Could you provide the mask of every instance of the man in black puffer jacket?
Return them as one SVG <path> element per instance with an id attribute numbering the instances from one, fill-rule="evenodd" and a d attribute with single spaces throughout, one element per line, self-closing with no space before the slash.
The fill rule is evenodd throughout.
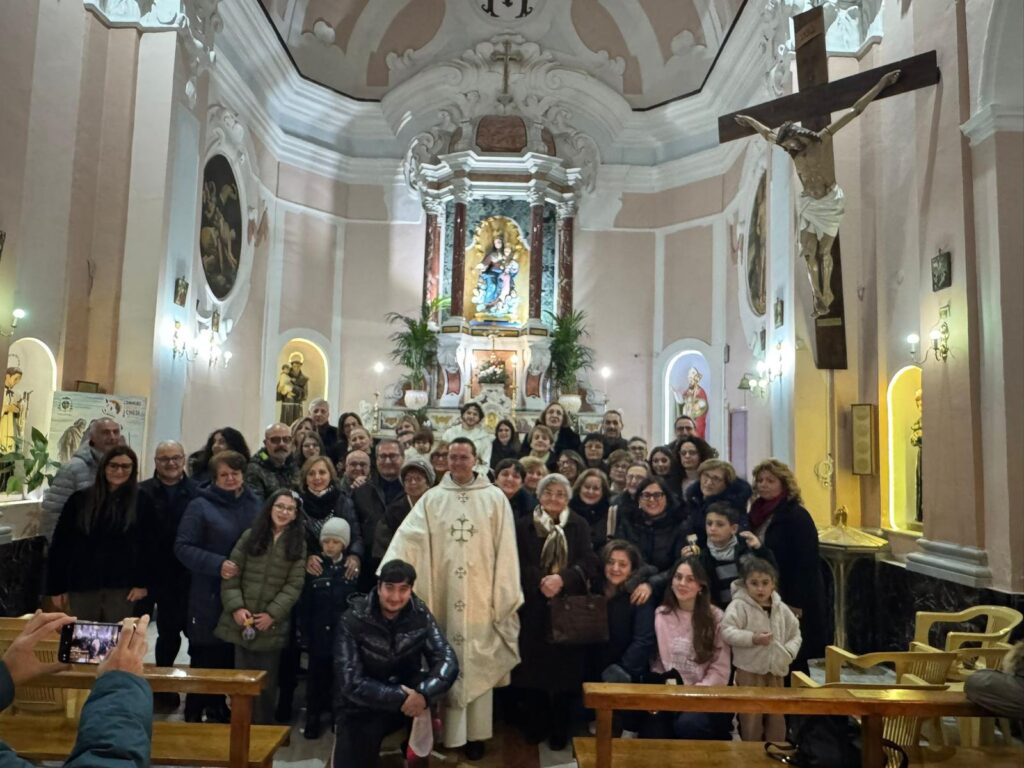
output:
<path id="1" fill-rule="evenodd" d="M 337 715 L 333 768 L 377 766 L 381 742 L 388 733 L 411 726 L 411 719 L 423 713 L 453 685 L 458 675 L 457 657 L 425 604 L 411 592 L 416 576 L 414 567 L 400 560 L 392 560 L 382 566 L 377 587 L 366 596 L 354 596 L 341 619 L 335 637 L 335 707 Z"/>

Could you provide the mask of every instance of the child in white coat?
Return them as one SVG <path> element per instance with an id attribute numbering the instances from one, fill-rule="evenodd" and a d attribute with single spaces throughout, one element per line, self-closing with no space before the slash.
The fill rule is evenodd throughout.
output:
<path id="1" fill-rule="evenodd" d="M 751 557 L 743 561 L 740 578 L 732 584 L 733 596 L 722 621 L 721 630 L 725 642 L 732 647 L 733 663 L 736 668 L 734 683 L 738 686 L 783 687 L 791 663 L 798 653 L 801 643 L 799 622 L 789 607 L 783 603 L 776 589 L 778 577 L 775 567 L 763 559 Z M 776 714 L 749 713 L 739 715 L 741 739 L 748 741 L 784 741 L 786 735 L 785 716 Z"/>

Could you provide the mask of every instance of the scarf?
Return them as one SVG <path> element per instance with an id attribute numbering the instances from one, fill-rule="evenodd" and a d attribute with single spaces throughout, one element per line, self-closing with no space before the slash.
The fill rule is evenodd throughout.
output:
<path id="1" fill-rule="evenodd" d="M 735 552 L 737 544 L 737 537 L 734 535 L 724 546 L 720 547 L 716 546 L 709 538 L 707 544 L 708 549 L 713 559 L 717 561 L 735 561 Z"/>
<path id="2" fill-rule="evenodd" d="M 538 536 L 545 538 L 541 553 L 541 565 L 546 575 L 558 574 L 565 569 L 568 563 L 568 548 L 564 530 L 570 511 L 568 507 L 561 512 L 557 522 L 539 506 L 534 510 L 533 517 L 534 528 Z"/>
<path id="3" fill-rule="evenodd" d="M 769 519 L 779 505 L 784 501 L 786 497 L 784 493 L 780 493 L 776 498 L 772 499 L 756 498 L 752 504 L 749 513 L 750 529 L 756 531 Z"/>

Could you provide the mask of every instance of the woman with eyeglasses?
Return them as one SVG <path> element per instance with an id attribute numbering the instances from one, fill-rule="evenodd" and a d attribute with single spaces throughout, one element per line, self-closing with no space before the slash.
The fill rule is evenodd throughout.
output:
<path id="1" fill-rule="evenodd" d="M 281 653 L 289 641 L 292 610 L 302 593 L 306 563 L 306 535 L 301 496 L 293 490 L 281 489 L 271 495 L 249 529 L 243 533 L 233 548 L 230 557 L 238 571 L 221 582 L 222 612 L 214 633 L 220 639 L 234 646 L 235 668 L 263 670 L 267 673 L 266 682 L 254 704 L 253 723 L 271 724 L 278 683 L 278 672 Z"/>
<path id="2" fill-rule="evenodd" d="M 519 556 L 521 583 L 525 601 L 519 612 L 521 624 L 519 646 L 522 663 L 512 671 L 512 684 L 520 704 L 521 724 L 528 741 L 536 744 L 548 737 L 550 747 L 556 751 L 564 748 L 568 740 L 569 713 L 572 696 L 579 691 L 584 675 L 584 654 L 576 647 L 552 644 L 548 639 L 550 599 L 562 594 L 585 594 L 598 577 L 599 565 L 593 550 L 589 524 L 569 508 L 572 489 L 567 479 L 558 473 L 542 478 L 538 486 L 538 505 L 531 515 L 524 516 L 516 522 L 516 538 Z"/>
<path id="3" fill-rule="evenodd" d="M 707 539 L 705 524 L 705 516 L 710 505 L 717 502 L 725 502 L 735 509 L 739 515 L 740 530 L 749 530 L 747 506 L 752 494 L 751 486 L 746 480 L 737 476 L 734 468 L 729 462 L 719 459 L 709 459 L 702 462 L 697 469 L 698 481 L 688 487 L 684 495 L 683 508 L 684 524 L 688 534 L 696 535 L 698 543 L 702 548 L 706 545 Z"/>
<path id="4" fill-rule="evenodd" d="M 126 446 L 115 446 L 103 456 L 98 467 L 96 482 L 92 487 L 73 493 L 65 504 L 54 533 L 47 565 L 47 587 L 52 600 L 57 608 L 84 620 L 115 622 L 132 615 L 133 603 L 146 597 L 144 564 L 141 557 L 142 543 L 136 510 L 138 460 L 133 450 Z"/>
<path id="5" fill-rule="evenodd" d="M 672 505 L 669 485 L 664 478 L 649 475 L 638 485 L 637 498 L 639 509 L 618 513 L 615 538 L 624 539 L 638 547 L 645 562 L 655 567 L 657 571 L 631 592 L 631 600 L 639 605 L 653 598 L 658 603 L 671 578 L 670 569 L 686 542 L 680 521 Z"/>
<path id="6" fill-rule="evenodd" d="M 241 454 L 233 451 L 221 451 L 209 462 L 213 483 L 199 490 L 198 495 L 187 507 L 179 526 L 174 548 L 175 554 L 191 573 L 188 614 L 188 633 L 191 667 L 198 668 L 229 669 L 234 668 L 234 649 L 213 633 L 222 613 L 221 581 L 238 575 L 238 565 L 229 556 L 242 533 L 250 527 L 261 506 L 259 498 L 245 485 L 244 478 L 247 462 Z M 230 722 L 230 713 L 221 695 L 190 694 L 186 697 L 185 722 L 202 722 L 204 711 L 209 722 Z"/>

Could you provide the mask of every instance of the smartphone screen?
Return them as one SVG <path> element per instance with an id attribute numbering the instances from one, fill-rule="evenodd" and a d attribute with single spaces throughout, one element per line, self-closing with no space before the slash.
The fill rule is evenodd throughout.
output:
<path id="1" fill-rule="evenodd" d="M 122 627 L 121 623 L 107 623 L 81 621 L 62 627 L 61 640 L 58 655 L 59 661 L 63 663 L 78 663 L 99 664 L 113 649 L 117 643 Z"/>

